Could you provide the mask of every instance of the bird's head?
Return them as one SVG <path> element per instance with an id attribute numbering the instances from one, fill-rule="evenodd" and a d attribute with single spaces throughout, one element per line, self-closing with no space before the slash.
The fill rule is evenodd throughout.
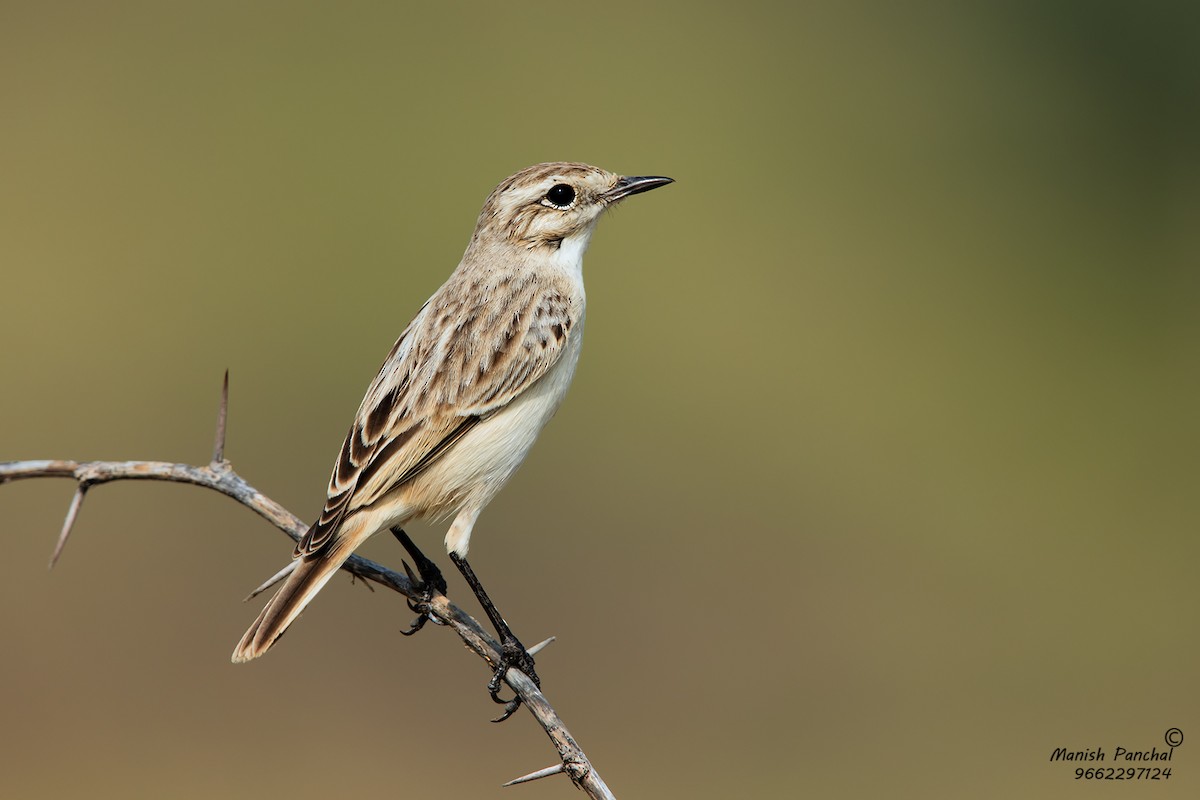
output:
<path id="1" fill-rule="evenodd" d="M 582 252 L 597 220 L 605 210 L 626 197 L 671 183 L 672 179 L 658 176 L 624 177 L 583 163 L 554 162 L 535 165 L 518 172 L 500 184 L 489 196 L 480 214 L 472 244 L 501 241 L 528 250 L 539 248 L 558 250 L 567 242 Z"/>

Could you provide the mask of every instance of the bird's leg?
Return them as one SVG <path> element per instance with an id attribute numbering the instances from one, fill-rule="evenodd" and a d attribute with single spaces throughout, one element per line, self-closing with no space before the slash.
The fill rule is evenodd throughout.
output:
<path id="1" fill-rule="evenodd" d="M 494 722 L 501 722 L 507 719 L 519 708 L 521 701 L 519 695 L 507 701 L 498 696 L 500 685 L 509 667 L 514 667 L 526 675 L 540 688 L 540 680 L 534 669 L 534 659 L 515 636 L 496 608 L 465 558 L 451 552 L 450 557 L 470 586 L 499 635 L 501 647 L 501 661 L 488 685 L 489 693 L 494 702 L 505 705 L 504 713 Z"/>
<path id="2" fill-rule="evenodd" d="M 416 545 L 404 530 L 398 527 L 391 527 L 391 532 L 403 546 L 415 562 L 417 571 L 416 576 L 406 562 L 401 562 L 409 579 L 422 598 L 414 600 L 410 598 L 406 601 L 410 609 L 418 614 L 417 618 L 411 623 L 409 629 L 400 631 L 404 635 L 411 635 L 419 631 L 430 618 L 430 603 L 435 594 L 439 593 L 445 595 L 447 591 L 447 584 L 440 570 Z"/>

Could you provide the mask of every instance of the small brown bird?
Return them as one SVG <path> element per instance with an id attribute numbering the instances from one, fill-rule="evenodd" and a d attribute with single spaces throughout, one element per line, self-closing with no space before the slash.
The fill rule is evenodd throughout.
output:
<path id="1" fill-rule="evenodd" d="M 374 534 L 419 518 L 454 517 L 444 541 L 452 559 L 484 602 L 486 596 L 466 561 L 472 529 L 480 513 L 513 474 L 566 395 L 580 352 L 586 311 L 581 261 L 597 221 L 604 211 L 622 199 L 673 182 L 666 177 L 623 177 L 585 164 L 559 162 L 532 166 L 506 179 L 487 198 L 461 263 L 401 334 L 366 393 L 333 470 L 323 511 L 295 549 L 292 572 L 237 645 L 232 660 L 239 663 L 261 656 L 276 641 L 356 548 Z M 494 680 L 493 693 L 508 664 L 532 671 L 532 660 L 487 602 L 488 611 L 505 645 L 505 661 Z"/>

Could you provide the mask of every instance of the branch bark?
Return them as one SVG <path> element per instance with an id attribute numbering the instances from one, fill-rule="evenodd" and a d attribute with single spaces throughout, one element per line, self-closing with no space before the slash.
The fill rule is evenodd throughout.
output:
<path id="1" fill-rule="evenodd" d="M 23 479 L 53 477 L 74 479 L 78 485 L 50 562 L 52 568 L 65 547 L 89 488 L 118 480 L 152 480 L 178 482 L 213 489 L 248 507 L 297 542 L 309 527 L 301 519 L 247 483 L 224 458 L 228 378 L 226 374 L 212 462 L 204 466 L 152 461 L 86 462 L 51 460 L 0 462 L 0 485 Z M 558 753 L 560 763 L 509 782 L 506 786 L 563 772 L 589 797 L 598 800 L 616 800 L 544 695 L 524 673 L 510 667 L 504 679 L 548 735 Z M 439 593 L 431 603 L 431 615 L 458 634 L 469 649 L 488 663 L 493 672 L 500 663 L 500 646 L 472 617 Z M 407 577 L 377 563 L 354 554 L 341 568 L 354 575 L 415 599 L 422 599 Z"/>

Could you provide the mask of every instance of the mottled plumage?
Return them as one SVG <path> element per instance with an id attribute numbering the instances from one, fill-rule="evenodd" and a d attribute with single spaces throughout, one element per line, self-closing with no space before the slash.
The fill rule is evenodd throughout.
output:
<path id="1" fill-rule="evenodd" d="M 585 316 L 582 258 L 597 219 L 607 207 L 626 196 L 671 182 L 664 178 L 626 178 L 580 163 L 547 163 L 524 169 L 498 186 L 483 205 L 474 234 L 457 269 L 404 330 L 367 391 L 332 472 L 325 508 L 295 549 L 295 568 L 235 649 L 233 661 L 246 661 L 264 653 L 355 549 L 373 534 L 415 518 L 455 516 L 445 540 L 448 551 L 465 557 L 476 517 L 515 471 L 566 393 L 580 352 Z"/>

